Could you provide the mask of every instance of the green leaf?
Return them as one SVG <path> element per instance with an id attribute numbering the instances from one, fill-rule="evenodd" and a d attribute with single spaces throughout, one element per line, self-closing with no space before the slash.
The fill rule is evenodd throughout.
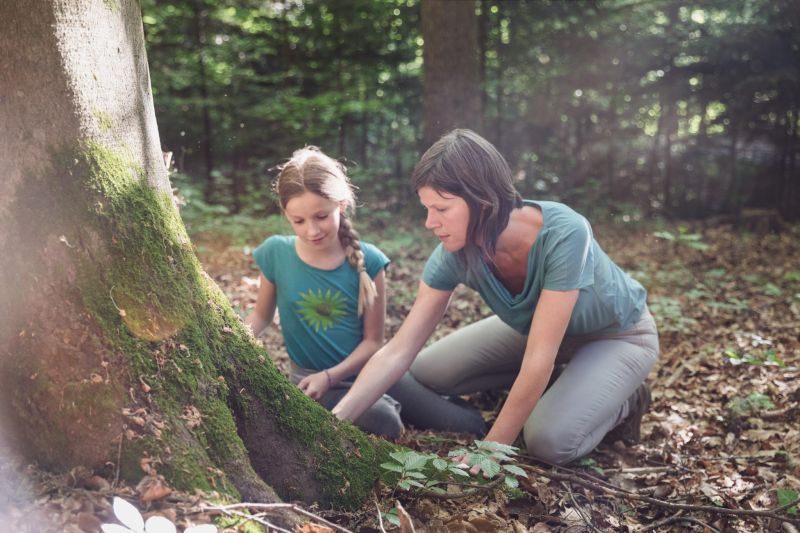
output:
<path id="1" fill-rule="evenodd" d="M 503 469 L 508 472 L 517 476 L 528 478 L 527 472 L 520 467 L 516 465 L 503 465 Z"/>
<path id="2" fill-rule="evenodd" d="M 467 450 L 462 448 L 462 449 L 453 450 L 448 453 L 449 458 L 450 457 L 457 457 L 467 455 Z"/>
<path id="3" fill-rule="evenodd" d="M 511 476 L 505 476 L 504 482 L 507 487 L 510 488 L 516 488 L 520 485 L 518 481 L 515 477 Z"/>
<path id="4" fill-rule="evenodd" d="M 484 441 L 476 440 L 475 445 L 480 449 L 489 450 L 495 452 L 511 455 L 517 455 L 519 451 L 519 448 L 513 446 L 492 441 Z"/>
<path id="5" fill-rule="evenodd" d="M 710 245 L 700 242 L 689 242 L 686 244 L 692 248 L 697 250 L 704 251 L 710 249 Z"/>
<path id="6" fill-rule="evenodd" d="M 426 479 L 427 477 L 426 475 L 420 472 L 416 471 L 409 471 L 404 474 L 408 477 L 410 477 L 418 479 Z"/>
<path id="7" fill-rule="evenodd" d="M 791 272 L 786 272 L 782 278 L 788 281 L 800 281 L 800 271 L 789 271 Z"/>
<path id="8" fill-rule="evenodd" d="M 390 457 L 394 459 L 400 463 L 400 464 L 404 464 L 406 459 L 409 455 L 409 454 L 414 452 L 408 451 L 404 451 L 406 452 L 394 452 L 390 453 Z"/>
<path id="9" fill-rule="evenodd" d="M 382 519 L 396 526 L 400 526 L 400 520 L 397 514 L 397 510 L 393 508 L 389 511 L 385 513 L 381 512 Z"/>
<path id="10" fill-rule="evenodd" d="M 383 463 L 379 466 L 384 469 L 395 472 L 402 473 L 403 469 L 402 468 L 399 464 L 391 463 Z"/>
<path id="11" fill-rule="evenodd" d="M 418 470 L 422 468 L 427 463 L 431 456 L 412 452 L 411 452 L 406 458 L 403 464 L 406 470 Z"/>
<path id="12" fill-rule="evenodd" d="M 491 478 L 498 474 L 501 470 L 500 465 L 495 461 L 489 458 L 484 458 L 479 462 L 479 466 L 485 478 Z"/>
<path id="13" fill-rule="evenodd" d="M 764 288 L 764 294 L 768 296 L 778 297 L 782 295 L 782 290 L 776 285 L 768 281 Z"/>
<path id="14" fill-rule="evenodd" d="M 787 489 L 777 489 L 778 506 L 782 506 L 787 504 L 797 499 L 799 496 L 798 492 L 793 490 Z M 789 508 L 786 513 L 793 516 L 798 514 L 798 506 L 796 505 Z"/>
<path id="15" fill-rule="evenodd" d="M 435 458 L 437 459 L 433 459 L 432 464 L 435 469 L 439 471 L 444 471 L 447 467 L 450 462 L 440 458 Z"/>
<path id="16" fill-rule="evenodd" d="M 513 458 L 503 453 L 499 452 L 493 452 L 489 454 L 489 456 L 499 461 L 499 462 L 508 461 L 513 461 Z"/>
<path id="17" fill-rule="evenodd" d="M 459 468 L 455 466 L 452 466 L 447 470 L 453 474 L 463 477 L 469 477 L 470 475 L 466 470 L 462 469 Z"/>

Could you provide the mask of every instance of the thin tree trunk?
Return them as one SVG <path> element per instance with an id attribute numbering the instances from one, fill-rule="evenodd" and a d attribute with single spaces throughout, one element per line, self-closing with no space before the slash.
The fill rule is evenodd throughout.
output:
<path id="1" fill-rule="evenodd" d="M 482 125 L 478 31 L 478 22 L 473 1 L 423 0 L 421 6 L 421 24 L 424 41 L 424 137 L 425 149 L 444 133 L 454 128 L 462 127 L 481 131 Z"/>
<path id="2" fill-rule="evenodd" d="M 728 163 L 729 181 L 723 204 L 724 211 L 731 213 L 738 217 L 739 216 L 740 194 L 740 188 L 738 172 L 738 151 L 739 127 L 737 123 L 732 120 L 730 125 L 731 131 L 731 142 L 728 155 Z"/>
<path id="3" fill-rule="evenodd" d="M 673 103 L 670 107 L 670 115 L 667 120 L 667 127 L 665 133 L 664 158 L 663 203 L 664 209 L 668 212 L 672 211 L 673 205 L 672 193 L 673 185 L 673 170 L 672 143 L 677 127 L 677 123 L 676 104 Z"/>
<path id="4" fill-rule="evenodd" d="M 203 192 L 204 200 L 209 204 L 212 200 L 215 192 L 214 173 L 213 131 L 210 110 L 207 69 L 205 62 L 205 44 L 203 8 L 201 0 L 196 0 L 193 4 L 193 27 L 198 56 L 198 82 L 201 100 L 200 110 L 203 127 L 200 141 L 201 151 L 203 155 L 205 180 Z"/>
<path id="5" fill-rule="evenodd" d="M 649 192 L 651 197 L 658 198 L 657 188 L 658 164 L 659 160 L 658 155 L 659 153 L 660 141 L 663 135 L 668 110 L 668 106 L 664 102 L 663 95 L 659 94 L 659 98 L 660 110 L 656 133 L 650 151 L 647 175 L 648 173 Z"/>

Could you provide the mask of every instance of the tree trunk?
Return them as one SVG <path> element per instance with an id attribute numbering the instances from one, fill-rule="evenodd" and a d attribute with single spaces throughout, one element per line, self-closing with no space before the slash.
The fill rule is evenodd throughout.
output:
<path id="1" fill-rule="evenodd" d="M 474 1 L 423 0 L 421 6 L 421 24 L 424 41 L 424 141 L 426 149 L 444 133 L 458 127 L 474 129 L 480 132 L 482 113 L 481 107 L 480 68 L 478 34 L 478 20 Z"/>
<path id="2" fill-rule="evenodd" d="M 197 1 L 193 2 L 193 27 L 195 42 L 198 52 L 198 69 L 200 97 L 201 101 L 200 108 L 203 125 L 200 145 L 204 160 L 205 174 L 205 181 L 203 191 L 204 201 L 211 204 L 215 191 L 214 172 L 215 166 L 213 140 L 213 130 L 210 112 L 210 97 L 208 87 L 208 77 L 205 59 L 205 39 L 203 7 L 202 2 Z"/>
<path id="3" fill-rule="evenodd" d="M 335 422 L 332 416 L 283 378 L 247 332 L 216 285 L 201 270 L 174 204 L 159 145 L 138 2 L 131 0 L 23 0 L 0 3 L 0 123 L 5 127 L 0 149 L 0 287 L 0 436 L 14 452 L 56 472 L 83 465 L 135 483 L 144 475 L 139 465 L 149 463 L 177 489 L 213 489 L 250 500 L 300 499 L 338 506 L 357 506 L 369 492 L 389 443 L 368 438 L 350 424 Z"/>

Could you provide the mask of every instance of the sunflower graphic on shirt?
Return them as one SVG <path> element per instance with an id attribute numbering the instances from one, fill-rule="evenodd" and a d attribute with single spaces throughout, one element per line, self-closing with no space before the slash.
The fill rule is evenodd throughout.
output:
<path id="1" fill-rule="evenodd" d="M 322 289 L 309 289 L 308 292 L 299 294 L 300 300 L 295 301 L 299 308 L 299 313 L 301 317 L 315 332 L 319 332 L 320 328 L 324 331 L 334 326 L 339 319 L 346 315 L 346 302 L 345 298 L 339 290 L 332 294 L 330 289 L 323 293 Z"/>

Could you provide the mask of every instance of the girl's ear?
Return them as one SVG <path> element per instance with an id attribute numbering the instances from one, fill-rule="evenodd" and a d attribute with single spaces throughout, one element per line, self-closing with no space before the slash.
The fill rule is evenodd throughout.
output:
<path id="1" fill-rule="evenodd" d="M 347 201 L 343 200 L 339 202 L 339 207 L 340 215 L 345 215 L 347 207 Z"/>

